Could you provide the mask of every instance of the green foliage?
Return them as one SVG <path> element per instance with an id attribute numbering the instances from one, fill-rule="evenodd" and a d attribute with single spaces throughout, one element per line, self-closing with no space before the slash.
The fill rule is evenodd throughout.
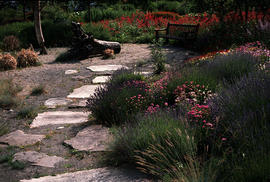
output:
<path id="1" fill-rule="evenodd" d="M 133 96 L 137 96 L 139 94 L 144 95 L 145 90 L 139 85 L 133 84 L 133 81 L 138 81 L 143 85 L 145 84 L 140 82 L 142 82 L 143 78 L 141 75 L 135 74 L 131 71 L 125 70 L 119 70 L 113 74 L 111 79 L 106 83 L 104 87 L 98 88 L 94 96 L 91 96 L 88 100 L 88 107 L 91 112 L 96 119 L 101 123 L 110 126 L 115 124 L 118 125 L 133 119 L 134 115 L 139 111 L 140 111 L 141 107 L 136 108 L 127 102 L 127 98 L 128 99 Z"/>
<path id="2" fill-rule="evenodd" d="M 90 21 L 95 22 L 103 20 L 114 19 L 118 18 L 122 16 L 128 16 L 135 12 L 136 11 L 134 6 L 131 4 L 114 4 L 113 6 L 109 6 L 105 4 L 100 5 L 102 6 L 92 7 L 90 9 Z M 88 22 L 89 20 L 89 14 L 87 11 L 84 15 L 84 20 Z"/>
<path id="3" fill-rule="evenodd" d="M 12 83 L 12 80 L 8 79 L 3 79 L 5 80 L 0 80 L 0 107 L 3 108 L 11 108 L 18 105 L 19 104 L 19 100 L 16 98 L 16 94 L 22 89 L 16 86 Z"/>
<path id="4" fill-rule="evenodd" d="M 112 155 L 115 163 L 122 163 L 122 162 L 134 164 L 137 162 L 135 156 L 141 156 L 138 151 L 144 151 L 148 149 L 152 145 L 166 145 L 166 139 L 175 141 L 179 141 L 178 146 L 182 147 L 175 149 L 175 153 L 177 150 L 179 153 L 186 154 L 194 152 L 193 144 L 188 142 L 187 137 L 188 133 L 185 133 L 184 120 L 179 120 L 173 117 L 167 113 L 158 113 L 156 114 L 152 114 L 139 117 L 137 119 L 133 124 L 127 123 L 123 128 L 119 128 L 114 134 L 114 141 L 111 147 L 112 151 Z M 182 159 L 183 155 L 179 156 L 178 155 L 174 157 L 179 157 Z M 179 136 L 179 131 L 183 133 Z"/>
<path id="5" fill-rule="evenodd" d="M 17 114 L 17 118 L 22 119 L 34 119 L 37 115 L 37 111 L 35 107 L 31 106 L 26 106 L 24 107 L 23 107 L 19 110 Z"/>
<path id="6" fill-rule="evenodd" d="M 154 42 L 154 46 L 152 47 L 151 54 L 151 58 L 155 66 L 154 74 L 155 72 L 155 74 L 159 74 L 165 71 L 165 56 L 163 52 L 162 51 L 162 46 L 161 48 L 162 42 Z"/>
<path id="7" fill-rule="evenodd" d="M 103 27 L 104 26 L 98 25 L 94 25 L 91 23 L 86 23 L 88 24 L 84 24 L 82 27 L 85 31 L 91 34 L 96 38 L 102 40 L 110 40 L 111 38 L 111 36 L 108 30 Z"/>
<path id="8" fill-rule="evenodd" d="M 35 87 L 34 87 L 31 92 L 32 97 L 33 96 L 37 96 L 42 94 L 45 93 L 45 89 L 44 85 L 39 85 Z"/>

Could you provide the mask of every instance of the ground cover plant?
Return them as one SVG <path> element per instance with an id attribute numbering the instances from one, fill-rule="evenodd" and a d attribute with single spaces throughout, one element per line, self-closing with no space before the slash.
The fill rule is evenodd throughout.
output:
<path id="1" fill-rule="evenodd" d="M 95 96 L 90 99 L 89 103 L 106 106 L 106 112 L 114 118 L 112 106 L 121 106 L 121 112 L 130 114 L 121 116 L 121 122 L 109 124 L 111 125 L 118 124 L 113 131 L 114 139 L 110 146 L 113 152 L 108 155 L 110 163 L 119 165 L 125 163 L 133 165 L 145 173 L 150 174 L 165 181 L 253 181 L 258 178 L 262 182 L 270 179 L 268 174 L 269 166 L 261 161 L 268 161 L 269 141 L 266 139 L 270 136 L 269 119 L 269 72 L 265 66 L 269 61 L 269 50 L 259 42 L 255 42 L 231 49 L 208 54 L 187 60 L 180 69 L 161 74 L 158 79 L 147 79 L 140 82 L 136 81 L 132 82 L 132 77 L 119 72 L 118 73 L 122 79 L 121 91 L 110 100 Z M 103 115 L 105 109 L 100 107 L 93 107 L 89 104 L 90 111 L 97 113 L 102 111 Z M 128 80 L 128 83 L 136 83 L 136 92 L 130 91 L 131 85 L 127 88 L 124 80 Z M 119 82 L 115 76 L 109 82 Z M 110 89 L 115 87 L 106 87 L 106 93 L 110 93 Z M 103 122 L 102 117 L 96 117 L 98 122 Z M 115 104 L 115 99 L 121 102 Z M 127 92 L 131 94 L 122 94 Z"/>

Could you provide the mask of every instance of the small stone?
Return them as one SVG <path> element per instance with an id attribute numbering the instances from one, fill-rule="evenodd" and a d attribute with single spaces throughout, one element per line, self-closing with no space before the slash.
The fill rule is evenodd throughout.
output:
<path id="1" fill-rule="evenodd" d="M 88 115 L 91 113 L 87 112 L 81 112 L 63 111 L 56 111 L 52 112 L 48 112 L 40 113 L 38 115 L 33 121 L 30 126 L 30 128 L 38 127 L 47 125 L 66 124 L 70 124 L 83 123 L 88 121 Z"/>
<path id="2" fill-rule="evenodd" d="M 65 128 L 62 126 L 60 127 L 58 127 L 57 130 L 60 130 Z"/>
<path id="3" fill-rule="evenodd" d="M 52 109 L 52 108 L 56 108 L 58 106 L 62 106 L 67 105 L 72 102 L 72 100 L 65 98 L 51 98 L 47 100 L 46 100 L 44 104 L 46 107 Z"/>
<path id="4" fill-rule="evenodd" d="M 95 66 L 90 66 L 86 68 L 93 72 L 102 72 L 111 71 L 115 71 L 119 69 L 126 68 L 124 69 L 128 69 L 128 67 L 121 65 L 99 65 Z"/>
<path id="5" fill-rule="evenodd" d="M 65 75 L 77 74 L 79 72 L 76 70 L 66 70 L 65 73 Z"/>
<path id="6" fill-rule="evenodd" d="M 68 94 L 67 98 L 84 99 L 88 98 L 94 94 L 96 89 L 101 86 L 103 85 L 85 85 L 81 87 L 73 90 L 73 91 L 69 96 Z"/>
<path id="7" fill-rule="evenodd" d="M 25 162 L 29 162 L 33 165 L 37 166 L 53 168 L 55 165 L 56 164 L 62 161 L 66 161 L 63 158 L 55 156 L 49 156 L 44 153 L 40 153 L 35 151 L 27 151 L 25 152 L 20 152 L 15 154 L 13 159 L 13 163 L 15 161 Z"/>
<path id="8" fill-rule="evenodd" d="M 136 170 L 126 169 L 125 169 L 103 168 L 99 168 L 95 169 L 80 171 L 68 173 L 61 174 L 54 176 L 46 176 L 38 178 L 34 178 L 29 180 L 20 180 L 20 182 L 149 182 L 152 180 L 147 179 L 146 175 L 141 173 Z"/>
<path id="9" fill-rule="evenodd" d="M 106 82 L 110 79 L 110 76 L 99 76 L 95 77 L 92 81 L 93 84 L 105 83 Z"/>
<path id="10" fill-rule="evenodd" d="M 23 146 L 32 145 L 36 143 L 41 141 L 44 137 L 45 139 L 45 135 L 26 134 L 22 131 L 20 130 L 16 130 L 18 131 L 15 131 L 6 135 L 0 137 L 0 143 L 5 143 L 11 146 Z"/>
<path id="11" fill-rule="evenodd" d="M 152 72 L 136 72 L 135 70 L 134 74 L 145 75 L 143 76 L 148 76 L 152 74 Z"/>
<path id="12" fill-rule="evenodd" d="M 75 149 L 81 151 L 90 151 L 94 152 L 99 151 L 106 151 L 106 143 L 109 142 L 110 136 L 108 128 L 104 127 L 103 127 L 100 125 L 93 125 L 85 128 L 76 135 L 77 136 L 69 140 L 64 141 L 64 143 L 65 143 L 72 146 Z"/>
<path id="13" fill-rule="evenodd" d="M 69 108 L 83 108 L 87 106 L 87 100 L 80 100 L 78 101 L 74 101 L 70 106 L 69 104 Z"/>

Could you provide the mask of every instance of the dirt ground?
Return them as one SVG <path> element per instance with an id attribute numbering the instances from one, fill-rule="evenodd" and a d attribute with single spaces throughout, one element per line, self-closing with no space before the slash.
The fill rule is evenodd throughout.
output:
<path id="1" fill-rule="evenodd" d="M 54 48 L 48 49 L 50 54 L 39 56 L 39 60 L 42 62 L 42 66 L 0 72 L 0 79 L 5 79 L 9 78 L 24 89 L 18 94 L 23 101 L 24 105 L 33 106 L 39 109 L 39 113 L 47 110 L 43 105 L 46 100 L 50 98 L 61 97 L 65 97 L 74 89 L 86 84 L 90 84 L 95 75 L 85 68 L 92 65 L 115 64 L 119 64 L 134 67 L 137 62 L 144 62 L 150 59 L 151 53 L 151 49 L 150 45 L 144 44 L 124 44 L 120 54 L 116 55 L 115 59 L 102 59 L 101 57 L 91 58 L 79 62 L 65 63 L 55 63 L 54 61 L 57 56 L 67 50 L 67 48 Z M 23 169 L 14 169 L 7 163 L 0 164 L 0 182 L 10 182 L 17 181 L 21 179 L 29 179 L 34 177 L 38 177 L 46 175 L 53 175 L 66 172 L 102 167 L 105 165 L 97 161 L 102 161 L 102 157 L 105 153 L 99 152 L 95 153 L 77 152 L 68 147 L 63 145 L 63 141 L 75 136 L 77 132 L 84 128 L 87 124 L 81 124 L 65 125 L 65 129 L 57 130 L 57 125 L 41 127 L 29 130 L 29 124 L 32 120 L 22 119 L 16 117 L 19 107 L 12 110 L 6 110 L 0 109 L 0 121 L 8 123 L 8 133 L 20 129 L 26 133 L 37 134 L 43 134 L 47 137 L 39 143 L 33 146 L 27 146 L 23 148 L 0 148 L 0 156 L 4 156 L 8 153 L 12 152 L 32 150 L 45 153 L 49 155 L 56 155 L 67 159 L 67 162 L 62 162 L 55 168 L 47 168 L 28 165 Z M 194 56 L 194 53 L 180 48 L 172 47 L 164 47 L 167 57 L 167 63 L 174 66 L 181 62 L 189 57 Z M 30 96 L 31 89 L 39 85 L 45 86 L 45 93 L 39 96 Z M 153 66 L 150 64 L 145 64 L 139 69 L 142 71 L 152 71 Z M 65 71 L 71 69 L 79 71 L 74 75 L 65 75 Z M 56 110 L 68 110 L 65 106 Z M 83 109 L 76 108 L 71 111 L 82 110 Z"/>

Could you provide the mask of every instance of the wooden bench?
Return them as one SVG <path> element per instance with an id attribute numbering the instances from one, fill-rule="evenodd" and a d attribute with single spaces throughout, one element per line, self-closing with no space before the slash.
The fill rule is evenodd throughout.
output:
<path id="1" fill-rule="evenodd" d="M 166 43 L 168 43 L 169 39 L 173 39 L 182 41 L 186 43 L 190 43 L 195 40 L 196 40 L 200 24 L 195 25 L 191 25 L 177 24 L 168 23 L 167 28 L 161 29 L 155 29 L 155 34 L 157 42 L 159 38 L 164 38 L 166 39 Z"/>

